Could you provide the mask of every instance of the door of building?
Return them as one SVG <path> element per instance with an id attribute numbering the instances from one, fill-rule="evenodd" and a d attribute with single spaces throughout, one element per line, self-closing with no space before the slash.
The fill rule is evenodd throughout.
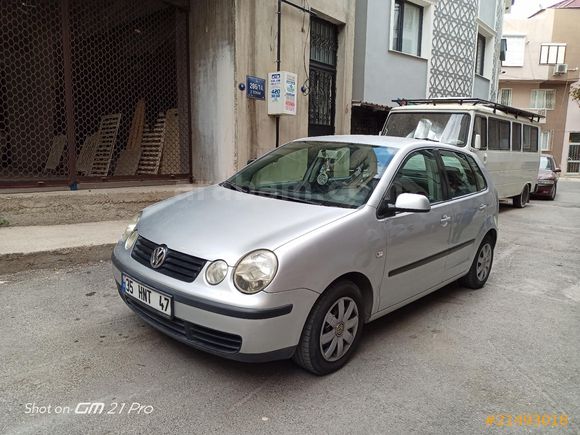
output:
<path id="1" fill-rule="evenodd" d="M 569 152 L 567 164 L 567 173 L 580 173 L 580 132 L 575 133 L 570 133 L 570 137 Z"/>
<path id="2" fill-rule="evenodd" d="M 335 133 L 336 76 L 337 54 L 338 43 L 336 26 L 328 21 L 313 17 L 311 23 L 309 86 L 309 127 L 308 132 L 309 136 L 331 135 Z"/>

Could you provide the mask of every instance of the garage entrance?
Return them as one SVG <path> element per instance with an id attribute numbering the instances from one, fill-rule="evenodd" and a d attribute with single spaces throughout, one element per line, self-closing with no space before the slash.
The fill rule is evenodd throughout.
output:
<path id="1" fill-rule="evenodd" d="M 45 186 L 63 184 L 76 188 L 78 184 L 108 181 L 189 178 L 191 166 L 189 124 L 187 10 L 172 2 L 157 0 L 37 0 L 33 1 L 7 0 L 0 3 L 0 187 Z"/>

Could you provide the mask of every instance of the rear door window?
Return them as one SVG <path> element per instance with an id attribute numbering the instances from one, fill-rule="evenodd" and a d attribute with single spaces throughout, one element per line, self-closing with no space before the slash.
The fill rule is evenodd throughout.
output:
<path id="1" fill-rule="evenodd" d="M 454 198 L 475 193 L 479 190 L 476 174 L 471 167 L 468 161 L 463 154 L 441 150 L 440 153 L 447 181 L 447 189 L 449 194 L 449 198 Z"/>

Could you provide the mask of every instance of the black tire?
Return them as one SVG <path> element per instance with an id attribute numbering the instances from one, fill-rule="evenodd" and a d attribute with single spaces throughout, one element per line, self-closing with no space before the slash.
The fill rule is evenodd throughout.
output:
<path id="1" fill-rule="evenodd" d="M 488 279 L 493 265 L 494 243 L 492 237 L 486 236 L 480 245 L 477 251 L 469 271 L 461 280 L 461 283 L 465 286 L 472 289 L 480 289 L 484 286 Z M 490 253 L 489 264 L 488 270 L 483 277 L 478 271 L 478 265 L 481 260 L 482 252 L 488 249 L 487 246 L 491 249 Z"/>
<path id="2" fill-rule="evenodd" d="M 513 203 L 514 207 L 519 208 L 524 208 L 529 201 L 530 199 L 530 190 L 528 185 L 525 185 L 520 195 L 513 197 Z"/>
<path id="3" fill-rule="evenodd" d="M 548 199 L 552 201 L 555 200 L 556 195 L 557 191 L 557 184 L 554 184 L 553 188 Z"/>
<path id="4" fill-rule="evenodd" d="M 364 322 L 364 310 L 361 291 L 356 284 L 347 280 L 342 280 L 331 285 L 321 296 L 315 304 L 310 313 L 303 329 L 302 335 L 293 358 L 295 363 L 316 375 L 325 375 L 337 371 L 345 365 L 354 353 L 360 341 Z M 350 299 L 355 303 L 358 316 L 354 338 L 345 352 L 340 358 L 334 361 L 327 360 L 322 353 L 321 340 L 322 329 L 329 326 L 324 322 L 327 314 L 341 299 L 344 301 Z M 327 334 L 334 330 L 338 339 L 338 326 L 333 329 L 327 330 Z M 345 324 L 343 323 L 342 331 L 345 331 Z M 344 332 L 340 332 L 341 337 Z"/>

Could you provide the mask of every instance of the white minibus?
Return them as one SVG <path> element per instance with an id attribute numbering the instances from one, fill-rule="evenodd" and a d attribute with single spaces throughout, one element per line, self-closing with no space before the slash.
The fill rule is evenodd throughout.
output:
<path id="1" fill-rule="evenodd" d="M 512 199 L 514 206 L 522 208 L 529 202 L 530 193 L 534 191 L 538 173 L 540 154 L 539 145 L 539 128 L 536 124 L 542 117 L 535 113 L 475 98 L 440 98 L 416 100 L 396 100 L 401 106 L 391 109 L 382 131 L 381 135 L 418 138 L 469 148 L 478 155 L 489 171 L 494 182 L 500 199 Z"/>

